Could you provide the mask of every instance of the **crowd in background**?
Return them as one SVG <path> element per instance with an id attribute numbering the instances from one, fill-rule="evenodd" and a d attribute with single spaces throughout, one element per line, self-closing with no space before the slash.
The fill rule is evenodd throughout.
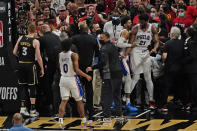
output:
<path id="1" fill-rule="evenodd" d="M 116 45 L 120 39 L 121 35 L 123 29 L 127 29 L 129 35 L 124 37 L 130 41 L 132 28 L 139 23 L 139 16 L 143 14 L 147 14 L 149 18 L 149 22 L 155 27 L 158 34 L 159 42 L 159 49 L 150 55 L 153 57 L 152 64 L 152 79 L 154 87 L 154 103 L 149 103 L 149 96 L 146 92 L 146 85 L 143 74 L 140 75 L 140 79 L 137 84 L 135 92 L 130 92 L 132 106 L 140 107 L 145 106 L 157 106 L 167 112 L 167 98 L 170 93 L 174 95 L 174 102 L 182 103 L 181 108 L 189 110 L 191 106 L 196 107 L 197 101 L 195 97 L 197 92 L 197 49 L 196 45 L 197 19 L 197 0 L 155 0 L 154 2 L 149 0 L 73 0 L 27 0 L 16 0 L 16 7 L 18 27 L 18 35 L 26 35 L 26 24 L 32 24 L 36 25 L 36 31 L 35 36 L 40 42 L 40 48 L 44 64 L 45 76 L 39 79 L 37 91 L 38 102 L 37 103 L 38 111 L 44 114 L 48 109 L 52 115 L 57 114 L 60 102 L 59 81 L 59 73 L 57 59 L 58 54 L 61 52 L 61 43 L 64 39 L 71 38 L 73 42 L 72 51 L 79 53 L 79 66 L 82 71 L 87 72 L 87 68 L 98 64 L 99 51 L 101 44 L 99 40 L 101 32 L 108 32 L 112 44 Z M 84 79 L 80 79 L 85 91 L 84 101 L 86 102 L 87 113 L 90 119 L 94 113 L 94 108 L 100 107 L 102 103 L 100 98 L 101 94 L 102 79 L 100 75 L 99 70 L 95 69 L 94 71 L 88 73 L 93 77 L 93 81 L 89 82 Z M 71 114 L 77 111 L 72 99 L 70 103 Z M 126 98 L 123 87 L 122 92 L 122 100 L 126 102 Z M 132 83 L 132 68 L 129 67 L 131 79 Z M 153 43 L 148 49 L 150 51 L 154 48 Z M 172 39 L 171 34 L 177 35 Z M 129 64 L 130 59 L 126 60 Z M 134 111 L 137 109 L 133 107 Z M 94 39 L 89 38 L 90 36 Z"/>

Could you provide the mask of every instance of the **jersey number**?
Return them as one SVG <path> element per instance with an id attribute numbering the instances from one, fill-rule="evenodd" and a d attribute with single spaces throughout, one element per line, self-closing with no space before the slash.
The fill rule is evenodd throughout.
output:
<path id="1" fill-rule="evenodd" d="M 64 64 L 63 67 L 64 72 L 67 73 L 68 71 L 68 65 L 66 64 Z"/>
<path id="2" fill-rule="evenodd" d="M 146 41 L 140 41 L 139 45 L 145 45 L 146 43 Z"/>
<path id="3" fill-rule="evenodd" d="M 27 47 L 23 47 L 22 50 L 22 55 L 26 56 L 27 54 Z"/>

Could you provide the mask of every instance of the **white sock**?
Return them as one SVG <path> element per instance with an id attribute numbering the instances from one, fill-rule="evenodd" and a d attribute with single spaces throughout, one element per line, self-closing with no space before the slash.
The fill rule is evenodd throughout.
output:
<path id="1" fill-rule="evenodd" d="M 83 124 L 84 123 L 88 120 L 86 119 L 88 118 L 84 117 L 81 119 Z"/>
<path id="2" fill-rule="evenodd" d="M 129 102 L 130 104 L 130 98 L 126 98 L 126 104 L 127 106 Z"/>
<path id="3" fill-rule="evenodd" d="M 63 124 L 63 118 L 59 118 L 59 123 Z"/>

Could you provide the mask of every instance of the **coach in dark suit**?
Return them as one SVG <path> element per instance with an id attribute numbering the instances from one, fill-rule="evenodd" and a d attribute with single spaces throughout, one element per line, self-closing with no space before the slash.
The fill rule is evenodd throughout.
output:
<path id="1" fill-rule="evenodd" d="M 192 27 L 188 28 L 186 32 L 187 38 L 184 45 L 184 55 L 182 63 L 183 63 L 184 82 L 184 86 L 185 85 L 182 91 L 184 94 L 182 95 L 184 99 L 183 99 L 182 103 L 184 104 L 184 108 L 187 110 L 189 110 L 192 103 L 194 108 L 195 107 L 197 106 L 197 96 L 196 98 L 197 90 L 197 41 L 195 37 L 195 35 L 197 32 L 195 28 L 194 27 L 190 28 Z"/>
<path id="2" fill-rule="evenodd" d="M 74 44 L 76 45 L 79 56 L 79 67 L 84 73 L 86 70 L 86 68 L 92 66 L 93 60 L 94 57 L 98 57 L 99 50 L 98 45 L 96 39 L 92 36 L 88 34 L 88 28 L 86 24 L 84 23 L 85 24 L 81 24 L 79 28 L 80 28 L 80 34 L 76 35 L 72 37 L 73 43 Z M 87 107 L 89 114 L 89 119 L 91 119 L 93 114 L 93 92 L 92 81 L 88 82 L 86 79 L 82 78 L 81 79 L 82 86 L 83 84 L 85 88 L 86 97 L 86 101 Z M 92 76 L 93 74 L 93 72 L 88 72 L 88 74 Z"/>

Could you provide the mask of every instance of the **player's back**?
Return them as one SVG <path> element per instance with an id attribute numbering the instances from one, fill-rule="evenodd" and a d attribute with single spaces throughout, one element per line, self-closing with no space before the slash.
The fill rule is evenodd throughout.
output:
<path id="1" fill-rule="evenodd" d="M 61 76 L 68 77 L 74 77 L 76 74 L 74 70 L 72 59 L 71 57 L 73 52 L 71 51 L 67 51 L 69 52 L 61 52 L 59 55 L 59 61 L 61 73 Z"/>
<path id="2" fill-rule="evenodd" d="M 19 55 L 19 61 L 22 62 L 34 62 L 35 60 L 35 48 L 33 46 L 33 42 L 34 38 L 30 38 L 25 36 L 23 36 L 19 44 L 18 48 L 19 52 L 18 57 Z"/>

